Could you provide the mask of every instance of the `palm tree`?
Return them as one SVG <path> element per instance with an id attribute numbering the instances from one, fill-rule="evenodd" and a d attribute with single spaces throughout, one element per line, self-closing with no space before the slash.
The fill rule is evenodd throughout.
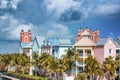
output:
<path id="1" fill-rule="evenodd" d="M 35 71 L 34 69 L 35 75 L 36 77 L 37 74 L 35 73 L 37 73 L 39 68 L 38 61 L 39 56 L 35 51 L 32 55 L 31 66 L 32 67 L 34 67 Z"/>
<path id="2" fill-rule="evenodd" d="M 103 72 L 100 67 L 100 63 L 92 56 L 90 56 L 86 59 L 85 60 L 85 65 L 86 63 L 85 70 L 85 71 L 90 78 L 90 80 L 94 80 L 95 79 L 95 75 L 98 76 L 98 77 L 103 75 Z"/>
<path id="3" fill-rule="evenodd" d="M 49 67 L 48 67 L 50 63 L 50 59 L 52 58 L 52 55 L 46 53 L 42 53 L 38 59 L 38 61 L 37 65 L 38 65 L 40 69 L 40 71 L 41 69 L 44 74 L 44 76 L 48 75 L 46 74 L 49 70 Z"/>
<path id="4" fill-rule="evenodd" d="M 115 78 L 115 72 L 119 65 L 119 61 L 117 60 L 113 60 L 113 57 L 109 56 L 107 59 L 106 57 L 104 63 L 103 61 L 103 66 L 105 70 L 107 75 L 109 76 L 109 80 L 114 80 Z"/>
<path id="5" fill-rule="evenodd" d="M 29 57 L 24 53 L 20 54 L 20 56 L 18 57 L 19 63 L 18 61 L 19 67 L 20 67 L 23 74 L 26 72 L 27 73 L 29 73 L 30 61 L 30 57 Z"/>
<path id="6" fill-rule="evenodd" d="M 69 48 L 66 55 L 63 55 L 63 62 L 66 67 L 66 72 L 69 74 L 67 75 L 71 75 L 71 71 L 75 65 L 74 61 L 75 59 L 75 54 L 73 50 Z"/>
<path id="7" fill-rule="evenodd" d="M 76 76 L 75 80 L 85 80 L 86 78 L 86 73 L 78 73 L 77 78 Z"/>

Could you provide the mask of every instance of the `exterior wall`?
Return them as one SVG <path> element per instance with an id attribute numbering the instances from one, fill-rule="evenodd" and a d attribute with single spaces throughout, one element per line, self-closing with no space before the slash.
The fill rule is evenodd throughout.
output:
<path id="1" fill-rule="evenodd" d="M 94 47 L 92 46 L 75 46 L 76 54 L 80 54 L 81 49 L 83 52 L 82 51 L 83 55 L 79 55 L 79 57 L 83 59 L 83 61 L 81 62 L 76 61 L 76 69 L 73 69 L 73 74 L 75 71 L 76 75 L 76 77 L 78 73 L 82 71 L 81 70 L 83 71 L 85 67 L 84 61 L 87 57 L 89 56 L 85 54 L 87 53 L 86 50 L 90 50 L 91 51 L 91 55 L 95 56 L 94 55 Z"/>
<path id="2" fill-rule="evenodd" d="M 55 54 L 53 56 L 57 58 L 59 57 L 59 51 L 60 53 L 59 48 L 59 46 L 54 46 L 53 49 L 54 52 L 51 53 Z"/>
<path id="3" fill-rule="evenodd" d="M 23 53 L 23 50 L 21 46 L 20 47 L 20 53 Z"/>
<path id="4" fill-rule="evenodd" d="M 52 55 L 52 47 L 50 46 L 45 46 L 41 48 L 41 52 L 44 53 L 44 52 L 48 53 Z"/>
<path id="5" fill-rule="evenodd" d="M 110 56 L 112 56 L 115 60 L 116 56 L 116 46 L 110 38 L 109 41 L 108 40 L 104 47 L 104 58 L 106 58 Z M 111 54 L 109 53 L 109 49 L 111 49 Z"/>
<path id="6" fill-rule="evenodd" d="M 26 56 L 30 56 L 31 48 L 25 48 L 24 47 L 23 52 L 26 52 L 24 53 L 28 55 Z"/>
<path id="7" fill-rule="evenodd" d="M 62 57 L 63 54 L 64 56 L 67 52 L 68 48 L 72 48 L 72 46 L 60 46 L 59 48 L 59 52 L 58 56 L 59 54 L 58 58 Z"/>
<path id="8" fill-rule="evenodd" d="M 95 49 L 95 54 L 94 55 L 98 62 L 99 61 L 102 65 L 102 63 L 104 60 L 104 46 L 97 46 Z"/>

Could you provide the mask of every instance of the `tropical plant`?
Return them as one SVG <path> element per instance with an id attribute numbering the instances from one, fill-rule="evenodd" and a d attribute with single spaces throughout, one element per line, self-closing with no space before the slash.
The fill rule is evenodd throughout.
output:
<path id="1" fill-rule="evenodd" d="M 104 71 L 105 69 L 107 76 L 108 74 L 109 80 L 114 80 L 115 78 L 115 72 L 119 65 L 119 61 L 118 60 L 114 60 L 113 57 L 109 56 L 109 57 L 104 59 L 106 60 L 103 62 Z"/>
<path id="2" fill-rule="evenodd" d="M 75 54 L 73 50 L 69 48 L 66 54 L 67 55 L 63 55 L 63 62 L 66 67 L 66 72 L 69 74 L 67 75 L 71 75 L 71 71 L 75 65 L 74 61 L 75 59 Z"/>
<path id="3" fill-rule="evenodd" d="M 102 75 L 103 77 L 103 71 L 101 70 L 101 66 L 99 62 L 92 56 L 90 56 L 86 59 L 85 60 L 85 65 L 86 63 L 85 70 L 85 71 L 90 78 L 90 80 L 94 80 L 95 78 L 96 75 L 98 80 Z"/>
<path id="4" fill-rule="evenodd" d="M 87 78 L 86 73 L 78 73 L 77 78 L 76 76 L 75 80 L 85 80 Z"/>

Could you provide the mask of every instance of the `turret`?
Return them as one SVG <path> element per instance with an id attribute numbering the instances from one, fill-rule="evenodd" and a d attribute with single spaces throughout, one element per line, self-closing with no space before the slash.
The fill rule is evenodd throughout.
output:
<path id="1" fill-rule="evenodd" d="M 20 39 L 21 43 L 27 43 L 31 42 L 31 31 L 29 30 L 26 32 L 24 32 L 23 28 L 20 33 Z"/>

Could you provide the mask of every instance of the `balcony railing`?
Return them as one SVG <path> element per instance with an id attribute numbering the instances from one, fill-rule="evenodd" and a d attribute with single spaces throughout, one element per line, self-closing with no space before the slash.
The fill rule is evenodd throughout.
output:
<path id="1" fill-rule="evenodd" d="M 83 54 L 84 53 L 79 53 L 79 57 L 80 55 L 82 58 Z"/>
<path id="2" fill-rule="evenodd" d="M 80 65 L 83 65 L 83 62 L 76 62 Z"/>

